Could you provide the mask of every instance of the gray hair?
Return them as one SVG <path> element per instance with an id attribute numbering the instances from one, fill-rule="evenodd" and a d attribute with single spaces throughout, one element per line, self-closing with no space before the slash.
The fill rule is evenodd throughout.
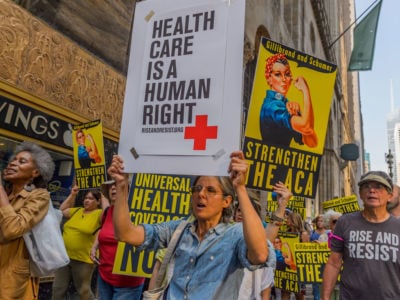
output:
<path id="1" fill-rule="evenodd" d="M 397 184 L 393 184 L 393 191 L 392 189 L 393 194 L 392 198 L 390 202 L 387 202 L 387 210 L 390 212 L 398 206 L 399 206 L 400 202 L 400 188 Z"/>
<path id="2" fill-rule="evenodd" d="M 334 209 L 329 209 L 328 211 L 323 214 L 325 228 L 329 228 L 330 224 L 330 221 L 332 217 L 337 217 L 339 218 L 342 214 L 342 213 L 332 210 Z"/>
<path id="3" fill-rule="evenodd" d="M 52 158 L 48 152 L 38 145 L 34 143 L 25 141 L 20 144 L 16 147 L 15 151 L 10 161 L 15 157 L 18 153 L 26 151 L 30 153 L 37 168 L 39 172 L 40 176 L 34 179 L 33 183 L 36 187 L 43 188 L 47 187 L 47 183 L 51 180 L 54 172 L 55 166 Z"/>

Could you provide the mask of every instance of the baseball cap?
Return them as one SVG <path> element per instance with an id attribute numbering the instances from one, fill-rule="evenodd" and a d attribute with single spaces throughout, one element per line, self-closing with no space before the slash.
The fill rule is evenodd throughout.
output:
<path id="1" fill-rule="evenodd" d="M 358 181 L 358 186 L 360 186 L 364 183 L 369 182 L 377 182 L 382 184 L 386 187 L 391 191 L 392 191 L 393 187 L 392 179 L 390 178 L 388 174 L 382 171 L 371 171 L 361 176 L 359 183 Z"/>

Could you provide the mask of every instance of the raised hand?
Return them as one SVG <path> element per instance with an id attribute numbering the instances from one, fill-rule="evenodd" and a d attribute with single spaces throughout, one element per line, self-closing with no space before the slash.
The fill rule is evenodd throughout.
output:
<path id="1" fill-rule="evenodd" d="M 237 188 L 238 186 L 245 185 L 246 178 L 248 170 L 248 164 L 244 157 L 244 155 L 242 151 L 233 151 L 230 156 L 231 160 L 228 171 L 234 187 Z"/>

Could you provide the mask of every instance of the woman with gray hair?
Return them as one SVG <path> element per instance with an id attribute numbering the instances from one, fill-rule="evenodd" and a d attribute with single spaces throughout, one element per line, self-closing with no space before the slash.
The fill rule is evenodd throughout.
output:
<path id="1" fill-rule="evenodd" d="M 329 210 L 325 212 L 323 216 L 324 218 L 324 222 L 325 228 L 329 228 L 333 234 L 333 232 L 337 221 L 342 214 L 342 213 L 332 210 L 334 209 L 329 209 Z"/>
<path id="2" fill-rule="evenodd" d="M 171 280 L 168 289 L 165 293 L 165 299 L 217 299 L 232 298 L 232 294 L 237 296 L 240 285 L 232 282 L 232 276 L 238 271 L 245 267 L 252 270 L 265 266 L 268 258 L 268 249 L 266 241 L 266 235 L 261 220 L 254 209 L 246 190 L 245 183 L 248 165 L 241 150 L 232 153 L 229 168 L 230 177 L 201 176 L 197 178 L 191 188 L 192 198 L 191 206 L 194 219 L 186 225 L 178 242 L 173 257 L 175 262 Z M 121 241 L 137 246 L 136 250 L 166 248 L 175 230 L 182 221 L 180 220 L 157 224 L 144 224 L 136 225 L 132 224 L 129 213 L 128 200 L 128 182 L 122 158 L 116 154 L 108 171 L 110 176 L 116 181 L 117 195 L 113 215 L 113 219 L 116 237 Z M 233 202 L 236 195 L 243 215 L 243 223 L 231 223 Z"/>
<path id="3" fill-rule="evenodd" d="M 36 144 L 28 142 L 22 142 L 16 149 L 8 164 L 2 173 L 5 181 L 8 185 L 6 191 L 0 179 L 0 293 L 0 299 L 37 299 L 39 286 L 39 278 L 32 278 L 30 272 L 30 264 L 29 255 L 23 238 L 23 234 L 29 231 L 44 218 L 48 210 L 50 201 L 50 196 L 47 190 L 47 184 L 52 177 L 54 170 L 54 163 L 49 153 Z"/>

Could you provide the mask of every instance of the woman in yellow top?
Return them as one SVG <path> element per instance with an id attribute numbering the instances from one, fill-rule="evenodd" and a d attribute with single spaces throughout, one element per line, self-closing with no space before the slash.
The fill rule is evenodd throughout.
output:
<path id="1" fill-rule="evenodd" d="M 61 204 L 60 209 L 68 220 L 65 223 L 63 229 L 63 237 L 67 252 L 70 258 L 70 263 L 66 266 L 61 268 L 56 272 L 52 290 L 52 299 L 56 300 L 65 299 L 67 292 L 71 278 L 81 300 L 93 300 L 94 296 L 91 290 L 91 278 L 95 267 L 90 257 L 90 250 L 95 238 L 95 231 L 100 227 L 102 209 L 99 208 L 102 200 L 102 196 L 99 190 L 90 190 L 86 192 L 83 202 L 83 207 L 74 207 L 76 197 L 79 189 L 75 185 L 66 200 Z"/>
<path id="2" fill-rule="evenodd" d="M 54 164 L 50 155 L 38 145 L 28 142 L 22 142 L 16 149 L 7 166 L 2 172 L 6 185 L 4 186 L 0 176 L 0 293 L 0 299 L 13 299 L 30 300 L 38 298 L 39 278 L 32 278 L 30 272 L 30 267 L 29 254 L 23 238 L 23 234 L 29 231 L 44 218 L 48 210 L 50 201 L 50 196 L 47 190 L 47 183 L 51 180 L 54 170 Z"/>

